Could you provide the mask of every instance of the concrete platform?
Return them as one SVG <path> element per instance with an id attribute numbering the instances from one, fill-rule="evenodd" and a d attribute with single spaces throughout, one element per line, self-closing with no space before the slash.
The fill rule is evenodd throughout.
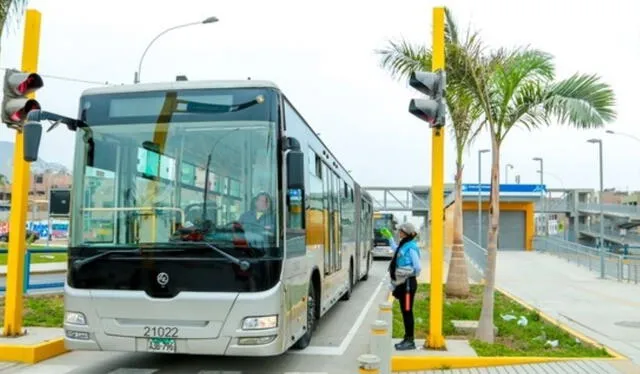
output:
<path id="1" fill-rule="evenodd" d="M 20 337 L 8 337 L 0 336 L 0 361 L 29 363 L 30 365 L 67 352 L 65 348 L 63 339 L 64 333 L 62 328 L 51 328 L 29 327 L 26 334 Z"/>

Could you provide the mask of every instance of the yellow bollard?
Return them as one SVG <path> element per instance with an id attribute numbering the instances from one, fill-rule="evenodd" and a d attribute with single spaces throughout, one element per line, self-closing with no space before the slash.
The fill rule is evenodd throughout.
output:
<path id="1" fill-rule="evenodd" d="M 378 318 L 376 319 L 380 320 L 385 321 L 389 327 L 389 330 L 391 334 L 391 331 L 392 323 L 393 319 L 392 312 L 392 303 L 388 301 L 386 301 L 379 304 Z"/>
<path id="2" fill-rule="evenodd" d="M 376 356 L 380 359 L 379 370 L 380 374 L 390 374 L 390 367 L 392 352 L 391 346 L 392 346 L 390 327 L 385 321 L 377 320 L 371 325 L 370 349 L 370 353 Z"/>
<path id="3" fill-rule="evenodd" d="M 379 370 L 380 360 L 377 356 L 370 354 L 364 354 L 358 357 L 359 367 L 359 374 L 379 374 L 380 372 Z"/>

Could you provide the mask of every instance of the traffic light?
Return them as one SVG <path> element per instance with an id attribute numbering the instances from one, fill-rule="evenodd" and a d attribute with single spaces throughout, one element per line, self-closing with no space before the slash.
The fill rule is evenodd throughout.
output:
<path id="1" fill-rule="evenodd" d="M 420 119 L 429 123 L 431 127 L 441 127 L 445 125 L 446 104 L 444 96 L 446 84 L 446 73 L 441 70 L 434 72 L 426 72 L 420 71 L 411 73 L 409 81 L 410 86 L 430 97 L 427 99 L 411 99 L 409 107 L 409 112 Z"/>
<path id="2" fill-rule="evenodd" d="M 20 128 L 26 119 L 29 112 L 35 109 L 40 109 L 40 105 L 36 100 L 28 98 L 27 95 L 43 87 L 43 80 L 37 73 L 27 73 L 12 69 L 7 69 L 4 78 L 4 94 L 2 104 L 2 112 L 1 114 L 2 122 L 13 128 Z"/>

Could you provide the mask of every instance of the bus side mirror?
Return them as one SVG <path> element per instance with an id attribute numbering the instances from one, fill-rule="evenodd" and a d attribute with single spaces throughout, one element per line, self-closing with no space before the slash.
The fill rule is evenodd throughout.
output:
<path id="1" fill-rule="evenodd" d="M 22 128 L 23 140 L 23 157 L 25 162 L 35 162 L 38 158 L 38 154 L 42 133 L 42 126 L 39 122 L 33 121 L 29 121 L 24 124 Z"/>
<path id="2" fill-rule="evenodd" d="M 287 173 L 288 189 L 297 189 L 304 190 L 304 159 L 305 161 L 304 153 L 300 151 L 289 151 L 287 155 Z"/>

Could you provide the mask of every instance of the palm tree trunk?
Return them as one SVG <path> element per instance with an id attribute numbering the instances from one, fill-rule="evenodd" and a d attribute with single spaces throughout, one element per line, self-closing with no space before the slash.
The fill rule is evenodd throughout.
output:
<path id="1" fill-rule="evenodd" d="M 497 252 L 499 220 L 500 211 L 499 208 L 499 198 L 500 144 L 492 127 L 491 131 L 492 143 L 491 193 L 490 191 L 490 199 L 489 222 L 487 248 L 487 265 L 485 271 L 485 282 L 482 307 L 478 328 L 476 332 L 476 338 L 483 342 L 490 343 L 494 343 L 494 325 L 493 321 L 494 309 L 494 298 Z"/>
<path id="2" fill-rule="evenodd" d="M 459 154 L 456 164 L 455 189 L 455 196 L 453 224 L 453 241 L 452 250 L 445 290 L 448 296 L 465 297 L 469 295 L 469 285 L 467 264 L 464 251 L 463 232 L 462 183 L 463 166 L 461 159 L 462 154 Z"/>

